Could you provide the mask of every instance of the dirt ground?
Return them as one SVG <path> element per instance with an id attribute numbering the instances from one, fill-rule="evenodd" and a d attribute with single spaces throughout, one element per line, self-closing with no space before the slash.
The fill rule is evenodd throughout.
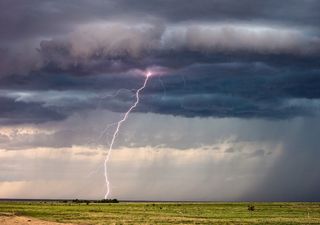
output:
<path id="1" fill-rule="evenodd" d="M 3 225 L 62 225 L 61 223 L 51 222 L 40 220 L 32 218 L 24 217 L 20 216 L 16 216 L 8 214 L 0 214 L 0 224 Z M 67 224 L 69 225 L 71 225 L 72 224 Z M 66 224 L 62 224 L 65 225 L 67 225 Z"/>

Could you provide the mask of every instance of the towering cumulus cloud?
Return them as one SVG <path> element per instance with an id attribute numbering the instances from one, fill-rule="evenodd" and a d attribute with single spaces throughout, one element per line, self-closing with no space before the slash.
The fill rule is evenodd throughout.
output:
<path id="1" fill-rule="evenodd" d="M 148 185 L 148 178 L 152 181 L 155 188 L 148 198 L 155 196 L 165 200 L 163 189 L 169 188 L 170 180 L 178 179 L 176 186 L 184 186 L 189 179 L 203 186 L 193 199 L 219 199 L 210 190 L 214 190 L 224 198 L 229 195 L 239 199 L 252 198 L 267 197 L 294 199 L 295 195 L 307 200 L 318 187 L 320 176 L 313 173 L 319 166 L 312 167 L 320 145 L 315 135 L 306 135 L 318 132 L 320 101 L 320 2 L 315 0 L 260 1 L 252 0 L 143 0 L 134 2 L 129 0 L 55 0 L 0 0 L 0 156 L 7 162 L 0 165 L 0 171 L 8 171 L 16 154 L 25 149 L 23 160 L 40 151 L 44 161 L 49 160 L 54 166 L 63 164 L 65 159 L 50 158 L 50 151 L 70 151 L 70 162 L 74 154 L 77 168 L 85 157 L 92 158 L 92 165 L 99 164 L 99 148 L 104 149 L 108 143 L 108 129 L 101 133 L 106 124 L 118 121 L 120 115 L 128 110 L 135 99 L 134 93 L 143 83 L 145 77 L 140 75 L 150 70 L 154 73 L 140 97 L 140 103 L 132 112 L 128 125 L 124 125 L 115 144 L 115 158 L 124 164 L 112 164 L 121 171 L 128 168 L 126 155 L 134 148 L 145 165 L 136 164 L 135 173 L 141 175 L 141 185 Z M 0 173 L 0 198 L 1 192 L 2 182 L 16 182 L 17 187 L 29 187 L 41 174 L 25 178 L 22 174 L 15 177 L 9 172 Z M 112 178 L 121 188 L 113 191 L 128 198 L 143 198 L 142 194 L 133 183 L 123 184 L 124 177 Z M 147 171 L 157 174 L 164 169 L 159 165 L 164 165 L 169 172 L 176 171 L 173 177 L 163 177 L 164 183 L 158 184 Z M 191 184 L 183 194 L 175 193 L 170 197 L 183 200 L 195 188 Z M 192 174 L 198 174 L 198 178 L 183 177 L 178 170 L 179 166 Z M 295 172 L 302 181 L 308 181 L 310 186 L 302 185 L 288 174 Z M 284 192 L 291 185 L 296 185 L 295 190 L 287 196 Z M 229 163 L 222 174 L 209 175 L 213 171 L 217 171 Z M 263 188 L 273 182 L 279 182 L 279 188 Z M 238 183 L 242 185 L 236 190 L 224 189 Z M 300 163 L 308 169 L 301 171 L 295 167 Z M 313 178 L 305 177 L 307 171 L 313 174 Z M 176 127 L 166 127 L 166 120 Z M 233 166 L 238 168 L 240 172 L 233 172 Z M 151 154 L 147 161 L 143 154 Z M 165 150 L 157 154 L 158 149 Z M 10 149 L 10 155 L 4 155 Z M 241 159 L 245 165 L 241 168 Z M 214 157 L 209 157 L 212 150 Z"/>

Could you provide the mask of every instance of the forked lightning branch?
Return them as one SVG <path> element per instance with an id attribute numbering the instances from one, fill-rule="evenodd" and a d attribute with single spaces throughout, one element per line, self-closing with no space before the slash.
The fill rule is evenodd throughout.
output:
<path id="1" fill-rule="evenodd" d="M 152 74 L 150 71 L 146 71 L 148 72 L 144 73 L 145 77 L 143 85 L 138 89 L 137 90 L 135 94 L 135 101 L 134 103 L 128 110 L 124 115 L 123 118 L 116 123 L 116 128 L 112 136 L 112 137 L 104 162 L 104 174 L 106 186 L 106 190 L 105 199 L 107 199 L 110 193 L 110 182 L 108 174 L 108 164 L 113 148 L 116 138 L 122 125 L 127 119 L 132 110 L 134 110 L 137 106 L 139 104 L 140 98 L 140 92 L 144 90 L 145 88 L 149 79 Z"/>

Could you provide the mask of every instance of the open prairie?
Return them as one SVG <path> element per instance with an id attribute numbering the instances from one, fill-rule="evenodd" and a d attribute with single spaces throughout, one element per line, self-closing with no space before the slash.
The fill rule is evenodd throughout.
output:
<path id="1" fill-rule="evenodd" d="M 249 212 L 248 208 L 249 203 L 225 203 L 221 202 L 213 203 L 188 203 L 172 202 L 168 203 L 152 202 L 122 202 L 115 204 L 108 204 L 91 203 L 87 205 L 86 203 L 77 204 L 70 202 L 0 202 L 0 221 L 4 224 L 57 224 L 55 223 L 47 223 L 44 221 L 73 224 L 231 224 L 315 224 L 320 224 L 320 203 L 254 203 L 254 210 Z"/>

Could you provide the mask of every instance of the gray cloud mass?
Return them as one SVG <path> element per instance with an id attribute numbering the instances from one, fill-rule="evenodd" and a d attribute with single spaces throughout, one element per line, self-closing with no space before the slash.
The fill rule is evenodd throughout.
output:
<path id="1" fill-rule="evenodd" d="M 68 169 L 68 162 L 76 162 L 70 174 L 66 174 L 66 179 L 77 175 L 76 169 L 92 169 L 100 158 L 98 148 L 108 145 L 110 130 L 104 130 L 106 125 L 118 120 L 134 101 L 134 93 L 144 83 L 143 73 L 148 70 L 154 71 L 141 95 L 140 103 L 130 116 L 128 123 L 120 133 L 115 146 L 118 150 L 114 167 L 118 172 L 114 179 L 117 187 L 115 192 L 128 199 L 144 198 L 140 190 L 142 186 L 149 186 L 150 192 L 144 199 L 156 198 L 167 201 L 164 190 L 184 188 L 180 193 L 171 193 L 170 199 L 189 200 L 190 192 L 195 194 L 190 200 L 319 200 L 319 169 L 317 165 L 320 98 L 320 1 L 312 0 L 263 1 L 249 0 L 143 0 L 139 1 L 119 0 L 71 0 L 67 1 L 31 0 L 1 0 L 0 8 L 0 198 L 17 192 L 19 196 L 30 196 L 26 191 L 11 192 L 11 182 L 31 190 L 33 181 L 43 186 L 43 171 L 36 172 L 28 154 L 38 154 L 45 162 L 38 162 L 40 167 L 50 172 L 48 179 L 53 182 Z M 70 191 L 61 197 L 75 197 L 75 193 L 96 198 L 97 189 L 85 192 L 77 189 L 72 194 L 69 182 L 58 187 Z M 136 150 L 138 157 L 132 174 L 126 174 L 128 157 Z M 19 155 L 27 161 L 28 177 L 19 171 Z M 74 151 L 65 158 L 59 158 L 66 150 Z M 193 185 L 185 185 L 193 182 L 203 184 L 200 189 Z M 84 165 L 84 159 L 89 159 L 89 163 Z M 134 177 L 141 181 L 138 186 Z"/>

